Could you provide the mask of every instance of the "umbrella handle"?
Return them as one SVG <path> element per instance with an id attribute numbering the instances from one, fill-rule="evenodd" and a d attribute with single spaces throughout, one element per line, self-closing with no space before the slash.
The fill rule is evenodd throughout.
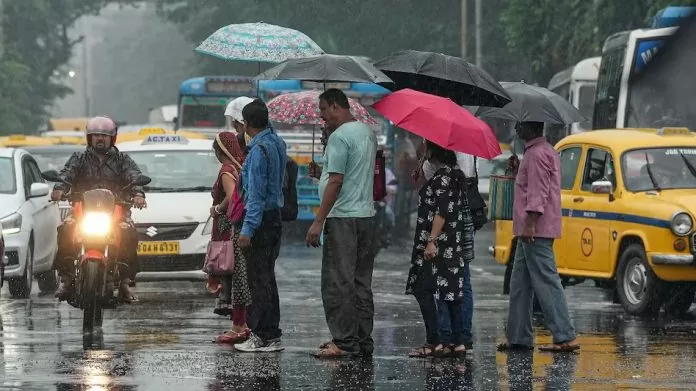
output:
<path id="1" fill-rule="evenodd" d="M 313 125 L 312 137 L 312 141 L 311 158 L 311 162 L 314 163 L 315 147 L 315 125 Z"/>

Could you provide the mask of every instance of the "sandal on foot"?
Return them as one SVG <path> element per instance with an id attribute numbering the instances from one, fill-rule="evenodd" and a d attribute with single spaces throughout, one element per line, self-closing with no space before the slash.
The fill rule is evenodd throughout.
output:
<path id="1" fill-rule="evenodd" d="M 562 353 L 567 353 L 574 352 L 580 349 L 580 345 L 574 342 L 572 343 L 566 342 L 561 343 L 557 343 L 548 345 L 539 346 L 539 350 L 543 352 Z"/>
<path id="2" fill-rule="evenodd" d="M 332 342 L 328 344 L 323 344 L 325 347 L 312 354 L 314 357 L 322 359 L 340 358 L 351 357 L 355 354 L 341 349 Z"/>
<path id="3" fill-rule="evenodd" d="M 451 356 L 449 357 L 457 358 L 466 357 L 467 351 L 465 345 L 450 345 Z"/>
<path id="4" fill-rule="evenodd" d="M 517 344 L 511 344 L 507 342 L 497 345 L 497 351 L 501 352 L 505 351 L 516 350 L 522 350 L 529 351 L 534 350 L 534 347 L 525 345 Z"/>
<path id="5" fill-rule="evenodd" d="M 428 344 L 427 344 L 415 349 L 408 354 L 408 357 L 413 358 L 419 358 L 432 357 L 436 355 L 436 354 L 441 355 L 443 350 L 444 349 L 440 349 L 436 350 L 436 346 Z"/>

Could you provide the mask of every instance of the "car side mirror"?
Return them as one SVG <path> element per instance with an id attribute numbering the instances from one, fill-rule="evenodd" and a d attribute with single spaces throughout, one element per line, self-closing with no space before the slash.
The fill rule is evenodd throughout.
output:
<path id="1" fill-rule="evenodd" d="M 596 194 L 606 194 L 610 196 L 610 201 L 613 201 L 613 191 L 614 191 L 612 182 L 607 180 L 599 180 L 591 183 L 591 193 Z"/>
<path id="2" fill-rule="evenodd" d="M 44 183 L 33 183 L 30 188 L 30 191 L 29 198 L 36 198 L 46 196 L 49 194 L 50 188 L 48 184 Z"/>

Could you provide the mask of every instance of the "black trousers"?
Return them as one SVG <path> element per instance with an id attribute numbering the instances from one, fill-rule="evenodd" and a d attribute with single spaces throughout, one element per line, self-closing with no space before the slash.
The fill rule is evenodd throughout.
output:
<path id="1" fill-rule="evenodd" d="M 439 326 L 437 304 L 433 293 L 420 291 L 413 293 L 419 305 L 425 325 L 426 333 L 426 343 L 432 345 L 437 345 L 440 343 L 439 334 Z"/>
<path id="2" fill-rule="evenodd" d="M 65 222 L 57 228 L 58 251 L 54 263 L 54 268 L 61 275 L 74 275 L 74 260 L 78 253 L 79 247 L 73 242 L 74 232 L 77 227 L 76 222 Z M 138 243 L 138 235 L 137 231 L 133 225 L 129 224 L 127 229 L 122 229 L 121 235 L 122 239 L 117 261 L 120 263 L 119 273 L 122 278 L 129 278 L 133 281 L 138 271 L 137 251 Z M 110 248 L 109 251 L 116 251 L 116 248 Z"/>
<path id="3" fill-rule="evenodd" d="M 248 325 L 252 332 L 263 340 L 267 341 L 281 337 L 283 331 L 279 328 L 280 316 L 279 299 L 275 273 L 275 264 L 280 252 L 282 228 L 280 209 L 264 212 L 262 224 L 253 235 L 251 247 L 243 251 L 247 262 L 247 270 L 252 303 L 249 307 L 248 318 Z"/>
<path id="4" fill-rule="evenodd" d="M 356 354 L 371 355 L 374 349 L 374 344 L 371 335 L 373 330 L 374 316 L 373 294 L 371 288 L 375 254 L 374 249 L 375 234 L 374 230 L 375 224 L 374 218 L 328 218 L 325 223 L 321 279 L 322 298 L 326 319 L 335 344 L 344 351 Z"/>

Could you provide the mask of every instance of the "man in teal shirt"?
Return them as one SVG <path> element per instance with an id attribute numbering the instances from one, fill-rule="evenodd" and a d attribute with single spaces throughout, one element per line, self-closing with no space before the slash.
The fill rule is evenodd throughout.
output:
<path id="1" fill-rule="evenodd" d="M 317 356 L 324 358 L 348 356 L 371 356 L 373 351 L 373 341 L 371 335 L 373 327 L 374 309 L 371 287 L 375 253 L 373 243 L 375 236 L 373 189 L 377 143 L 375 134 L 368 126 L 355 120 L 351 114 L 348 99 L 340 89 L 329 89 L 320 95 L 319 102 L 322 117 L 326 123 L 327 129 L 335 129 L 330 134 L 325 148 L 324 163 L 319 186 L 321 206 L 307 236 L 307 244 L 318 248 L 322 227 L 324 235 L 321 281 L 322 298 L 327 321 L 333 340 L 321 345 Z"/>

